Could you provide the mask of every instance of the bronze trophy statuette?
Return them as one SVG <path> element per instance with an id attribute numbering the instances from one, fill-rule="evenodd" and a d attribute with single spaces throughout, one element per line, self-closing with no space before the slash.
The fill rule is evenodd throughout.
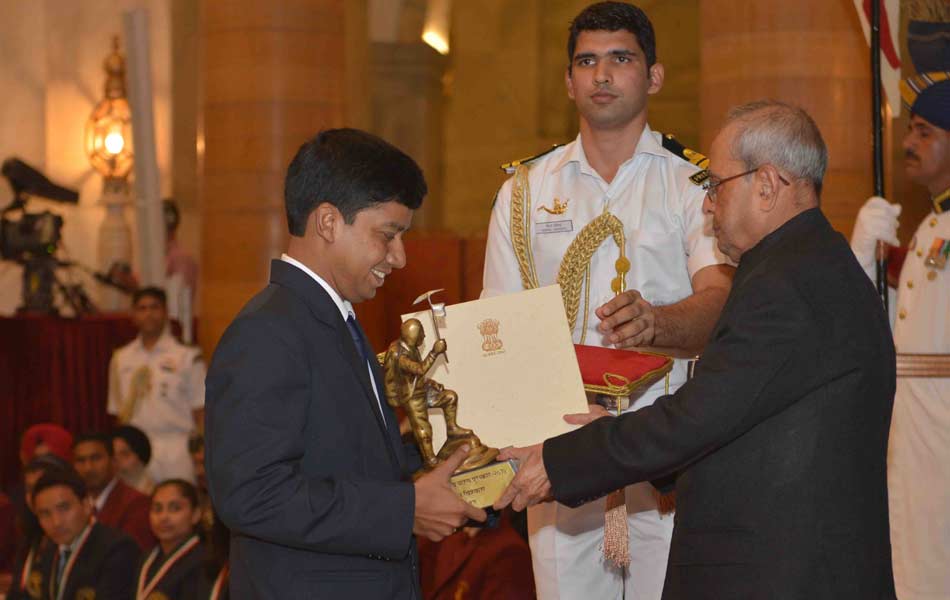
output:
<path id="1" fill-rule="evenodd" d="M 516 473 L 514 461 L 494 462 L 499 450 L 485 445 L 472 430 L 460 426 L 457 421 L 458 394 L 426 376 L 440 355 L 444 355 L 448 349 L 445 339 L 437 339 L 426 357 L 422 357 L 421 350 L 425 336 L 423 325 L 418 319 L 411 318 L 402 323 L 399 339 L 391 343 L 383 357 L 384 387 L 388 403 L 395 408 L 401 407 L 405 413 L 423 461 L 423 467 L 414 474 L 415 478 L 430 470 L 454 453 L 457 448 L 466 443 L 470 448 L 469 455 L 451 478 L 452 484 L 463 499 L 476 507 L 487 508 L 499 497 Z M 431 408 L 441 408 L 445 419 L 447 438 L 439 451 L 435 453 L 429 414 Z"/>

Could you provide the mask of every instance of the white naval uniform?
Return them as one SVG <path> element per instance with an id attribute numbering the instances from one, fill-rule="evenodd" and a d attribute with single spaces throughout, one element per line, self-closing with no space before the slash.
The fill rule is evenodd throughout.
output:
<path id="1" fill-rule="evenodd" d="M 702 213 L 703 190 L 688 179 L 698 168 L 662 148 L 660 135 L 646 126 L 633 156 L 622 164 L 610 185 L 589 165 L 579 138 L 533 161 L 529 171 L 531 230 L 531 245 L 540 286 L 554 284 L 563 255 L 579 231 L 607 209 L 623 223 L 630 266 L 626 288 L 637 290 L 653 305 L 669 305 L 692 295 L 691 277 L 704 267 L 727 262 L 717 251 Z M 673 515 L 659 515 L 650 483 L 643 482 L 626 488 L 631 560 L 626 573 L 606 562 L 602 553 L 605 499 L 574 509 L 553 502 L 529 508 L 529 533 L 538 598 L 549 599 L 658 600 L 661 596 L 673 525 Z M 489 227 L 482 297 L 522 291 L 522 281 L 511 241 L 510 218 L 512 182 L 509 178 L 498 193 Z M 619 252 L 611 236 L 592 255 L 590 278 L 591 289 L 585 345 L 605 346 L 594 310 L 615 296 L 610 288 Z M 665 392 L 663 380 L 631 398 L 631 411 L 648 405 Z M 671 392 L 686 380 L 686 361 L 676 361 L 671 376 Z M 584 315 L 584 290 L 573 334 L 575 343 L 581 343 Z M 568 206 L 560 216 L 541 210 L 540 206 L 553 207 L 555 198 Z"/>
<path id="2" fill-rule="evenodd" d="M 143 367 L 150 371 L 150 384 L 145 396 L 137 402 L 130 423 L 144 431 L 150 440 L 152 452 L 147 471 L 153 481 L 158 482 L 171 478 L 181 478 L 194 482 L 194 471 L 187 445 L 189 435 L 195 428 L 193 411 L 204 407 L 204 385 L 206 370 L 199 348 L 182 345 L 166 330 L 150 350 L 145 349 L 140 336 L 114 353 L 110 365 L 110 382 L 108 408 L 109 414 L 118 415 L 129 396 L 133 376 Z"/>
<path id="3" fill-rule="evenodd" d="M 895 584 L 899 600 L 933 600 L 950 598 L 950 379 L 924 378 L 898 378 L 888 449 L 888 480 L 891 538 Z M 925 263 L 934 238 L 950 239 L 950 212 L 928 215 L 918 228 L 901 271 L 897 299 L 894 341 L 899 353 L 931 353 L 950 354 L 950 263 L 942 269 L 929 268 Z"/>

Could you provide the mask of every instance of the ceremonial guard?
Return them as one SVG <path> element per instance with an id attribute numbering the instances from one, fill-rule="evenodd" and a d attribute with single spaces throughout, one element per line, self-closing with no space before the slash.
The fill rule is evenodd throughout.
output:
<path id="1" fill-rule="evenodd" d="M 695 354 L 706 341 L 728 292 L 731 272 L 703 224 L 701 179 L 704 157 L 687 150 L 670 137 L 654 132 L 647 123 L 647 98 L 661 89 L 665 70 L 656 62 L 654 32 L 648 18 L 641 10 L 623 2 L 601 2 L 582 11 L 572 23 L 568 43 L 567 89 L 580 114 L 580 134 L 573 142 L 533 158 L 504 165 L 512 175 L 497 194 L 489 226 L 482 298 L 559 283 L 575 343 L 598 346 L 675 348 Z M 673 523 L 672 515 L 659 513 L 657 492 L 648 482 L 626 487 L 625 501 L 629 539 L 612 546 L 629 549 L 629 556 L 604 556 L 605 500 L 574 509 L 553 503 L 531 507 L 528 519 L 535 579 L 539 598 L 658 599 L 661 595 Z M 649 405 L 666 390 L 663 380 L 624 401 L 621 410 L 635 410 Z M 676 361 L 670 380 L 674 389 L 686 382 L 686 361 Z"/>
<path id="2" fill-rule="evenodd" d="M 188 449 L 189 434 L 203 426 L 205 365 L 199 348 L 181 344 L 171 335 L 168 326 L 165 292 L 156 288 L 146 288 L 136 292 L 133 302 L 133 316 L 140 333 L 135 340 L 115 351 L 111 360 L 108 410 L 122 424 L 134 425 L 146 433 L 151 444 L 151 459 L 146 469 L 154 482 L 177 477 L 194 481 L 194 472 Z"/>
<path id="3" fill-rule="evenodd" d="M 950 597 L 950 454 L 950 377 L 898 377 L 889 444 L 888 478 L 892 553 L 896 589 L 899 600 L 925 600 Z M 950 269 L 947 264 L 950 253 L 950 71 L 920 74 L 901 83 L 902 97 L 911 110 L 910 126 L 904 138 L 905 172 L 910 179 L 928 189 L 931 212 L 923 219 L 906 249 L 894 248 L 890 254 L 892 263 L 900 261 L 894 325 L 894 341 L 898 353 L 950 355 Z M 877 197 L 869 199 L 858 214 L 851 246 L 860 262 L 871 275 L 877 239 L 898 247 L 897 219 L 902 207 Z"/>

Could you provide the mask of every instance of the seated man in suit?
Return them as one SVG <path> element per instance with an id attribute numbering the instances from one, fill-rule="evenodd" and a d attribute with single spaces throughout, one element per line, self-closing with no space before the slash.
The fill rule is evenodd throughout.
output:
<path id="1" fill-rule="evenodd" d="M 36 484 L 33 491 L 33 506 L 44 532 L 52 542 L 41 557 L 42 587 L 42 598 L 116 600 L 132 599 L 134 568 L 140 552 L 135 542 L 125 535 L 93 520 L 93 504 L 81 479 L 73 471 L 48 471 Z"/>
<path id="2" fill-rule="evenodd" d="M 372 298 L 387 276 L 407 263 L 402 238 L 427 189 L 420 169 L 410 157 L 373 135 L 351 129 L 326 130 L 302 146 L 288 168 L 284 195 L 290 238 L 286 254 L 271 263 L 270 284 L 247 303 L 218 342 L 206 382 L 206 464 L 210 493 L 221 518 L 231 530 L 231 597 L 246 599 L 420 599 L 418 561 L 413 533 L 438 541 L 472 518 L 483 522 L 486 513 L 460 500 L 447 479 L 468 453 L 463 447 L 446 462 L 412 482 L 410 474 L 422 465 L 417 452 L 411 459 L 400 438 L 398 422 L 382 391 L 383 377 L 374 353 L 355 317 L 353 304 Z"/>
<path id="3" fill-rule="evenodd" d="M 654 405 L 614 418 L 585 414 L 567 419 L 587 426 L 531 447 L 504 451 L 499 458 L 521 458 L 521 469 L 498 506 L 512 500 L 515 510 L 551 496 L 570 507 L 583 504 L 633 482 L 676 476 L 677 509 L 663 596 L 665 600 L 741 599 L 893 600 L 885 466 L 890 418 L 895 388 L 895 355 L 886 316 L 871 284 L 841 234 L 834 231 L 818 205 L 828 154 L 817 125 L 802 109 L 764 100 L 735 108 L 712 145 L 704 211 L 712 216 L 718 247 L 738 265 L 730 295 L 692 378 L 674 394 L 660 397 Z"/>
<path id="4" fill-rule="evenodd" d="M 149 526 L 149 498 L 123 482 L 117 475 L 113 455 L 113 446 L 110 437 L 97 433 L 87 433 L 77 437 L 73 446 L 73 465 L 86 486 L 93 501 L 97 520 L 105 525 L 123 531 L 135 540 L 142 550 L 149 550 L 156 543 Z"/>

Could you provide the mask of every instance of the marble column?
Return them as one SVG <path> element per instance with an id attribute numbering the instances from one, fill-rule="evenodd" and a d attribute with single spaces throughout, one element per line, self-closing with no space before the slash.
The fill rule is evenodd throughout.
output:
<path id="1" fill-rule="evenodd" d="M 201 222 L 200 322 L 199 339 L 208 355 L 227 326 L 246 301 L 268 282 L 269 259 L 281 256 L 288 236 L 283 206 L 283 181 L 287 166 L 300 145 L 324 128 L 343 126 L 351 112 L 363 113 L 346 106 L 348 88 L 361 83 L 347 77 L 347 58 L 358 46 L 348 35 L 347 19 L 352 10 L 344 0 L 207 0 L 203 3 L 199 39 L 202 53 L 200 119 L 198 133 Z"/>
<path id="2" fill-rule="evenodd" d="M 850 235 L 856 211 L 873 191 L 871 172 L 870 59 L 853 3 L 848 0 L 802 0 L 798 2 L 760 2 L 756 0 L 703 0 L 700 5 L 701 46 L 700 96 L 702 121 L 701 147 L 708 148 L 728 109 L 743 102 L 766 98 L 781 100 L 805 108 L 817 122 L 829 149 L 830 160 L 822 197 L 823 210 L 836 229 Z"/>

